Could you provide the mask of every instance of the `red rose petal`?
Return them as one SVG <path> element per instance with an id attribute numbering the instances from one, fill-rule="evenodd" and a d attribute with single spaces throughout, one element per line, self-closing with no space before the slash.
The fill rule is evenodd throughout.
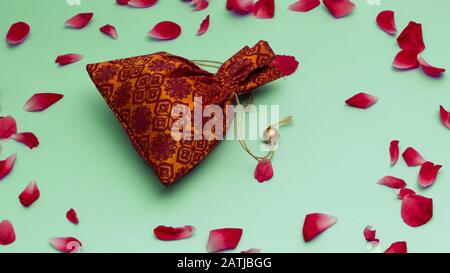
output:
<path id="1" fill-rule="evenodd" d="M 33 179 L 27 186 L 19 196 L 19 198 L 20 202 L 23 206 L 28 207 L 34 203 L 40 196 L 40 192 L 38 187 L 35 181 Z"/>
<path id="2" fill-rule="evenodd" d="M 417 58 L 419 64 L 424 73 L 432 77 L 436 77 L 437 78 L 442 76 L 442 75 L 446 70 L 447 69 L 435 67 L 429 64 L 425 61 L 421 55 L 418 55 Z"/>
<path id="3" fill-rule="evenodd" d="M 66 212 L 66 218 L 72 223 L 76 225 L 80 222 L 79 221 L 76 211 L 72 208 Z"/>
<path id="4" fill-rule="evenodd" d="M 417 166 L 421 165 L 426 161 L 414 148 L 410 147 L 409 147 L 403 152 L 402 156 L 408 166 Z"/>
<path id="5" fill-rule="evenodd" d="M 2 220 L 4 221 L 0 222 L 0 245 L 8 245 L 13 243 L 16 239 L 15 231 L 14 230 L 13 226 L 9 220 Z"/>
<path id="6" fill-rule="evenodd" d="M 179 227 L 175 227 L 159 226 L 154 229 L 154 233 L 156 237 L 160 240 L 168 241 L 185 239 L 186 238 L 190 237 L 195 232 L 195 228 L 193 226 L 185 225 L 187 226 Z"/>
<path id="7" fill-rule="evenodd" d="M 157 3 L 159 1 L 157 0 L 130 0 L 129 2 L 128 0 L 128 5 L 137 8 L 145 8 L 150 7 Z"/>
<path id="8" fill-rule="evenodd" d="M 391 188 L 398 189 L 405 188 L 407 185 L 405 181 L 401 179 L 391 176 L 386 176 L 384 177 L 378 181 L 378 184 L 386 186 Z"/>
<path id="9" fill-rule="evenodd" d="M 396 242 L 392 244 L 391 245 L 389 248 L 384 251 L 384 253 L 397 254 L 406 254 L 407 252 L 407 243 L 403 241 L 399 241 L 401 242 Z"/>
<path id="10" fill-rule="evenodd" d="M 417 59 L 418 54 L 416 50 L 402 50 L 396 55 L 393 63 L 393 67 L 397 69 L 402 70 L 413 69 L 419 67 L 419 63 Z"/>
<path id="11" fill-rule="evenodd" d="M 264 182 L 271 179 L 273 176 L 273 169 L 270 160 L 264 159 L 263 159 L 259 161 L 256 168 L 254 172 L 254 178 L 260 183 Z"/>
<path id="12" fill-rule="evenodd" d="M 397 140 L 392 140 L 390 143 L 389 151 L 391 164 L 392 166 L 396 164 L 398 160 L 399 156 L 399 141 Z"/>
<path id="13" fill-rule="evenodd" d="M 408 25 L 402 32 L 397 39 L 397 41 L 401 49 L 406 50 L 414 50 L 419 53 L 423 51 L 425 49 L 425 45 L 423 41 L 422 30 L 422 25 L 411 21 Z"/>
<path id="14" fill-rule="evenodd" d="M 287 8 L 292 11 L 303 12 L 307 12 L 315 8 L 320 5 L 320 1 L 318 0 L 300 0 L 292 4 Z"/>
<path id="15" fill-rule="evenodd" d="M 201 35 L 205 33 L 208 30 L 210 21 L 210 15 L 208 15 L 202 22 L 197 32 L 197 35 Z"/>
<path id="16" fill-rule="evenodd" d="M 321 233 L 323 232 L 332 226 L 337 222 L 337 218 L 334 217 L 326 214 L 318 213 L 314 213 L 306 215 L 304 222 L 303 229 L 303 237 L 305 242 L 309 242 Z"/>
<path id="17" fill-rule="evenodd" d="M 39 141 L 37 137 L 31 132 L 22 132 L 24 133 L 19 133 L 12 135 L 12 138 L 17 141 L 24 144 L 30 148 L 31 150 L 39 145 Z"/>
<path id="18" fill-rule="evenodd" d="M 52 93 L 36 93 L 25 103 L 24 110 L 28 112 L 33 112 L 42 111 L 46 109 L 64 97 L 63 96 L 62 94 Z"/>
<path id="19" fill-rule="evenodd" d="M 337 18 L 345 17 L 353 11 L 355 7 L 355 4 L 348 0 L 323 0 L 323 3 L 327 8 L 332 15 Z"/>
<path id="20" fill-rule="evenodd" d="M 195 6 L 193 10 L 196 11 L 200 11 L 206 9 L 209 5 L 209 3 L 210 2 L 202 0 L 204 1 L 199 1 L 195 2 Z"/>
<path id="21" fill-rule="evenodd" d="M 404 222 L 408 225 L 412 227 L 417 227 L 425 224 L 432 218 L 433 212 L 433 204 L 432 199 L 428 198 L 415 194 L 408 194 L 402 199 L 401 216 Z"/>
<path id="22" fill-rule="evenodd" d="M 150 37 L 160 40 L 169 40 L 177 38 L 180 35 L 181 31 L 181 27 L 177 24 L 173 22 L 169 21 L 164 21 L 155 25 L 153 29 L 148 33 Z"/>
<path id="23" fill-rule="evenodd" d="M 57 63 L 61 66 L 67 65 L 78 61 L 82 59 L 83 57 L 82 55 L 76 54 L 68 54 L 64 55 L 61 55 L 56 58 L 55 63 Z"/>
<path id="24" fill-rule="evenodd" d="M 115 27 L 111 25 L 107 24 L 98 29 L 101 31 L 101 32 L 107 35 L 116 40 L 118 39 L 118 35 Z"/>
<path id="25" fill-rule="evenodd" d="M 232 11 L 239 14 L 246 14 L 252 11 L 254 5 L 253 0 L 227 0 L 226 7 L 227 10 Z"/>
<path id="26" fill-rule="evenodd" d="M 274 0 L 259 0 L 254 4 L 252 13 L 254 18 L 266 19 L 273 18 L 275 14 L 275 5 Z"/>
<path id="27" fill-rule="evenodd" d="M 241 251 L 241 253 L 261 253 L 261 249 L 251 248 L 250 249 Z"/>
<path id="28" fill-rule="evenodd" d="M 56 237 L 50 239 L 50 242 L 53 247 L 58 250 L 65 253 L 75 253 L 80 251 L 82 246 L 81 242 L 77 239 L 73 237 Z"/>
<path id="29" fill-rule="evenodd" d="M 435 181 L 438 173 L 442 165 L 436 165 L 430 161 L 426 161 L 428 162 L 423 163 L 420 170 L 418 178 L 419 182 L 419 184 L 423 187 L 428 187 L 434 184 Z"/>
<path id="30" fill-rule="evenodd" d="M 293 56 L 279 55 L 277 55 L 271 65 L 277 67 L 285 76 L 290 75 L 294 73 L 298 67 L 299 63 Z"/>
<path id="31" fill-rule="evenodd" d="M 380 240 L 376 238 L 376 230 L 373 229 L 372 226 L 366 226 L 363 232 L 364 236 L 366 240 L 366 241 L 370 242 L 374 242 L 378 243 L 379 241 Z"/>
<path id="32" fill-rule="evenodd" d="M 80 13 L 76 15 L 69 19 L 65 22 L 65 26 L 68 27 L 77 29 L 81 29 L 85 27 L 90 21 L 92 18 L 94 14 L 92 13 Z"/>
<path id="33" fill-rule="evenodd" d="M 207 245 L 207 252 L 212 253 L 210 252 L 215 252 L 227 250 L 234 249 L 236 248 L 239 242 L 243 232 L 242 228 L 223 228 L 221 229 L 211 230 L 209 234 L 209 239 Z"/>
<path id="34" fill-rule="evenodd" d="M 378 98 L 374 96 L 364 93 L 361 92 L 346 100 L 346 104 L 353 107 L 364 109 L 368 108 L 374 104 L 378 101 Z"/>
<path id="35" fill-rule="evenodd" d="M 376 18 L 376 21 L 378 25 L 381 29 L 387 33 L 392 35 L 396 33 L 397 31 L 394 16 L 394 12 L 389 10 L 386 10 L 379 13 Z"/>
<path id="36" fill-rule="evenodd" d="M 15 119 L 11 116 L 8 116 L 4 117 L 0 117 L 0 139 L 7 139 L 17 132 L 17 127 Z"/>
<path id="37" fill-rule="evenodd" d="M 6 41 L 11 45 L 17 45 L 25 41 L 29 34 L 30 30 L 30 28 L 28 24 L 24 22 L 19 22 L 12 24 L 6 35 Z"/>
<path id="38" fill-rule="evenodd" d="M 116 0 L 116 3 L 119 5 L 127 5 L 130 0 Z"/>
<path id="39" fill-rule="evenodd" d="M 408 188 L 403 188 L 402 190 L 401 188 L 397 195 L 399 199 L 402 199 L 406 196 L 410 194 L 416 194 L 415 191 L 412 190 Z"/>
<path id="40" fill-rule="evenodd" d="M 0 163 L 0 180 L 7 176 L 12 170 L 14 166 L 14 163 L 16 159 L 16 154 L 12 154 L 14 155 L 11 155 L 7 158 L 5 160 L 1 160 Z"/>
<path id="41" fill-rule="evenodd" d="M 450 114 L 441 104 L 440 109 L 440 118 L 443 125 L 449 129 L 450 129 Z"/>

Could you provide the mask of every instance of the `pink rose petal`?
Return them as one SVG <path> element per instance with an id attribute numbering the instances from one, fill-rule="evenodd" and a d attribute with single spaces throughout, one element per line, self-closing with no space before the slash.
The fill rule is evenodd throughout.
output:
<path id="1" fill-rule="evenodd" d="M 355 6 L 355 4 L 348 0 L 323 0 L 323 3 L 334 17 L 339 18 L 344 17 L 348 15 L 354 10 Z"/>
<path id="2" fill-rule="evenodd" d="M 76 211 L 72 208 L 70 209 L 66 212 L 66 217 L 68 221 L 76 225 L 80 224 L 79 223 L 79 221 Z"/>
<path id="3" fill-rule="evenodd" d="M 382 30 L 391 35 L 394 35 L 397 31 L 394 16 L 394 12 L 390 10 L 386 10 L 379 13 L 376 18 L 376 21 L 378 25 Z"/>
<path id="4" fill-rule="evenodd" d="M 384 177 L 378 181 L 378 184 L 386 186 L 394 189 L 398 189 L 405 188 L 407 185 L 405 181 L 401 179 L 391 176 L 386 176 Z"/>
<path id="5" fill-rule="evenodd" d="M 118 35 L 115 27 L 111 25 L 107 24 L 98 29 L 101 31 L 101 32 L 107 35 L 116 40 L 118 39 Z"/>
<path id="6" fill-rule="evenodd" d="M 69 19 L 65 22 L 65 26 L 70 28 L 81 29 L 85 27 L 91 20 L 94 14 L 92 13 L 80 13 L 76 15 Z"/>
<path id="7" fill-rule="evenodd" d="M 63 96 L 62 94 L 52 93 L 36 93 L 25 103 L 24 110 L 28 112 L 33 112 L 42 111 L 46 109 L 64 97 Z"/>
<path id="8" fill-rule="evenodd" d="M 148 33 L 150 37 L 151 37 L 158 40 L 169 40 L 177 38 L 180 35 L 181 31 L 181 27 L 177 24 L 173 22 L 169 21 L 164 21 L 155 25 L 152 30 Z"/>
<path id="9" fill-rule="evenodd" d="M 438 173 L 442 166 L 443 165 L 436 165 L 433 163 L 429 161 L 427 161 L 421 165 L 421 167 L 418 178 L 420 186 L 425 187 L 425 188 L 430 186 L 433 185 L 436 179 Z"/>
<path id="10" fill-rule="evenodd" d="M 61 55 L 56 58 L 55 63 L 57 63 L 61 66 L 62 66 L 74 63 L 82 59 L 83 57 L 82 55 L 76 54 L 64 54 L 66 55 Z"/>
<path id="11" fill-rule="evenodd" d="M 297 69 L 299 64 L 299 62 L 292 56 L 281 55 L 277 55 L 271 65 L 277 67 L 285 76 L 293 74 Z"/>
<path id="12" fill-rule="evenodd" d="M 253 9 L 254 4 L 253 0 L 227 0 L 226 5 L 226 9 L 230 11 L 232 11 L 238 14 L 245 14 L 250 13 Z"/>
<path id="13" fill-rule="evenodd" d="M 315 8 L 320 5 L 320 0 L 300 0 L 292 4 L 287 8 L 292 11 L 303 12 L 307 12 Z"/>
<path id="14" fill-rule="evenodd" d="M 408 188 L 402 188 L 404 189 L 400 189 L 397 195 L 399 199 L 403 199 L 406 196 L 410 194 L 416 194 L 415 191 L 412 190 Z"/>
<path id="15" fill-rule="evenodd" d="M 50 239 L 50 242 L 53 247 L 61 252 L 68 253 L 76 253 L 80 251 L 82 246 L 81 242 L 77 239 L 73 237 L 56 237 Z"/>
<path id="16" fill-rule="evenodd" d="M 210 22 L 210 15 L 207 15 L 205 19 L 202 22 L 197 32 L 197 35 L 201 35 L 205 33 L 208 30 Z"/>
<path id="17" fill-rule="evenodd" d="M 12 244 L 16 239 L 16 235 L 13 226 L 9 220 L 2 220 L 4 221 L 0 222 L 0 245 L 7 245 Z"/>
<path id="18" fill-rule="evenodd" d="M 37 137 L 31 132 L 24 132 L 22 133 L 17 133 L 13 135 L 12 134 L 12 139 L 16 140 L 16 141 L 24 144 L 30 148 L 31 150 L 39 145 L 39 141 Z"/>
<path id="19" fill-rule="evenodd" d="M 17 132 L 17 125 L 15 119 L 11 116 L 8 116 L 4 117 L 0 117 L 0 139 L 7 139 Z"/>
<path id="20" fill-rule="evenodd" d="M 223 228 L 221 229 L 211 230 L 209 234 L 209 239 L 207 245 L 207 252 L 209 253 L 222 251 L 226 250 L 235 249 L 239 242 L 243 232 L 242 228 Z"/>
<path id="21" fill-rule="evenodd" d="M 409 147 L 403 152 L 402 156 L 404 159 L 407 165 L 411 167 L 412 166 L 417 166 L 421 165 L 426 161 L 414 148 L 410 147 Z"/>
<path id="22" fill-rule="evenodd" d="M 147 8 L 152 6 L 158 2 L 158 0 L 130 0 L 129 2 L 128 0 L 128 5 L 137 8 Z"/>
<path id="23" fill-rule="evenodd" d="M 11 155 L 7 158 L 5 160 L 1 160 L 0 163 L 0 180 L 1 180 L 9 174 L 12 170 L 14 166 L 14 163 L 16 159 L 16 154 L 12 154 L 14 155 Z"/>
<path id="24" fill-rule="evenodd" d="M 399 241 L 401 242 L 396 242 L 392 244 L 391 245 L 389 248 L 384 251 L 384 253 L 395 254 L 406 254 L 407 252 L 407 243 L 403 241 Z"/>
<path id="25" fill-rule="evenodd" d="M 432 199 L 428 198 L 415 194 L 407 194 L 402 200 L 401 212 L 401 216 L 404 222 L 408 225 L 412 227 L 417 227 L 425 224 L 432 218 L 433 214 L 433 204 Z"/>
<path id="26" fill-rule="evenodd" d="M 447 69 L 435 67 L 429 64 L 425 61 L 421 55 L 418 55 L 417 58 L 420 67 L 424 72 L 424 73 L 432 77 L 438 78 L 442 76 L 442 75 L 446 70 Z"/>
<path id="27" fill-rule="evenodd" d="M 116 3 L 119 5 L 127 5 L 130 0 L 116 0 Z"/>
<path id="28" fill-rule="evenodd" d="M 11 45 L 17 45 L 25 41 L 29 34 L 30 30 L 30 28 L 28 24 L 24 22 L 19 22 L 12 24 L 6 35 L 6 41 Z"/>
<path id="29" fill-rule="evenodd" d="M 363 109 L 369 108 L 369 107 L 378 102 L 378 98 L 374 96 L 364 93 L 361 92 L 346 100 L 346 104 L 353 107 Z"/>
<path id="30" fill-rule="evenodd" d="M 154 235 L 160 240 L 168 241 L 177 240 L 188 238 L 193 235 L 194 231 L 195 233 L 195 228 L 192 226 L 187 225 L 182 227 L 177 227 L 159 226 L 154 229 Z"/>
<path id="31" fill-rule="evenodd" d="M 38 187 L 35 181 L 33 179 L 22 192 L 19 196 L 20 203 L 25 207 L 28 207 L 32 205 L 40 196 L 40 192 Z"/>
<path id="32" fill-rule="evenodd" d="M 376 230 L 374 230 L 372 226 L 366 226 L 363 232 L 363 234 L 367 242 L 375 243 L 379 243 L 379 239 L 376 238 Z"/>
<path id="33" fill-rule="evenodd" d="M 208 1 L 200 0 L 202 1 L 197 1 L 195 4 L 195 6 L 193 10 L 196 11 L 200 11 L 206 9 L 208 7 L 209 3 Z"/>
<path id="34" fill-rule="evenodd" d="M 275 5 L 274 0 L 259 0 L 254 4 L 252 14 L 253 12 L 253 17 L 262 19 L 266 19 L 273 18 L 275 14 Z"/>
<path id="35" fill-rule="evenodd" d="M 274 175 L 272 165 L 270 161 L 271 160 L 263 159 L 259 161 L 256 168 L 254 172 L 254 178 L 260 183 L 264 182 L 271 179 Z"/>
<path id="36" fill-rule="evenodd" d="M 419 63 L 417 59 L 418 54 L 416 50 L 402 50 L 396 55 L 393 63 L 393 67 L 397 69 L 402 70 L 414 69 L 418 67 L 419 67 Z"/>
<path id="37" fill-rule="evenodd" d="M 305 242 L 308 242 L 312 240 L 317 236 L 332 226 L 337 222 L 337 218 L 334 217 L 326 214 L 320 213 L 314 213 L 306 215 L 303 226 L 303 237 Z"/>
<path id="38" fill-rule="evenodd" d="M 395 165 L 397 163 L 399 156 L 399 141 L 397 140 L 392 140 L 390 143 L 389 151 L 390 157 L 391 166 Z"/>
<path id="39" fill-rule="evenodd" d="M 406 50 L 413 50 L 419 53 L 420 53 L 425 49 L 425 45 L 423 41 L 422 30 L 422 25 L 411 21 L 408 25 L 402 32 L 397 39 L 397 41 L 401 49 Z"/>
<path id="40" fill-rule="evenodd" d="M 450 114 L 441 104 L 440 109 L 440 118 L 443 125 L 449 129 L 450 129 Z"/>

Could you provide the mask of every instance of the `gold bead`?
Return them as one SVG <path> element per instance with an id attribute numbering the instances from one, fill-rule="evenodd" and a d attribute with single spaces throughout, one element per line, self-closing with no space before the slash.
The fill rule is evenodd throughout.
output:
<path id="1" fill-rule="evenodd" d="M 269 127 L 264 131 L 263 136 L 263 141 L 267 144 L 276 144 L 279 139 L 279 133 L 277 129 L 273 127 Z"/>

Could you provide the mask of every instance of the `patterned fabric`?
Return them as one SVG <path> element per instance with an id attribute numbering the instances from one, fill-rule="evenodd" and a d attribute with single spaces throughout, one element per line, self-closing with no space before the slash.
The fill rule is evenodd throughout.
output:
<path id="1" fill-rule="evenodd" d="M 181 105 L 186 105 L 193 114 L 194 108 L 194 97 L 202 97 L 202 107 L 211 104 L 219 105 L 223 109 L 233 101 L 235 93 L 239 95 L 249 92 L 253 89 L 283 76 L 280 70 L 270 65 L 276 56 L 266 41 L 261 41 L 251 48 L 246 46 L 223 64 L 215 74 L 210 73 L 188 60 L 165 52 L 87 65 L 88 73 L 108 105 L 112 110 L 129 136 L 134 147 L 138 152 L 153 168 L 162 183 L 171 184 L 186 174 L 202 161 L 215 147 L 219 141 L 202 139 L 178 140 L 174 139 L 171 134 L 172 124 L 182 117 L 172 117 L 172 109 Z M 195 122 L 192 123 L 191 133 L 195 134 Z M 227 131 L 227 125 L 223 123 L 223 132 Z M 209 119 L 204 117 L 203 124 Z"/>

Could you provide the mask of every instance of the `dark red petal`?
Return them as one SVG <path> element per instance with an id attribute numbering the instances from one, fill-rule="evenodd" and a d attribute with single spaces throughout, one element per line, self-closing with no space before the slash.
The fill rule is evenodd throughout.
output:
<path id="1" fill-rule="evenodd" d="M 65 253 L 75 253 L 80 251 L 82 246 L 81 242 L 77 239 L 73 237 L 56 237 L 50 239 L 50 242 L 53 247 L 58 250 Z"/>
<path id="2" fill-rule="evenodd" d="M 397 69 L 403 70 L 412 69 L 419 67 L 419 63 L 417 59 L 418 54 L 416 50 L 402 50 L 396 55 L 393 63 L 393 67 Z"/>
<path id="3" fill-rule="evenodd" d="M 361 92 L 346 100 L 346 104 L 353 107 L 364 109 L 368 108 L 374 104 L 378 101 L 378 98 L 374 96 L 364 93 Z"/>
<path id="4" fill-rule="evenodd" d="M 40 196 L 40 192 L 38 187 L 35 181 L 33 179 L 27 186 L 19 196 L 19 198 L 20 202 L 23 206 L 28 207 L 34 203 Z"/>
<path id="5" fill-rule="evenodd" d="M 223 228 L 221 229 L 211 230 L 209 234 L 209 239 L 207 245 L 207 252 L 212 253 L 210 252 L 215 252 L 227 250 L 234 249 L 236 248 L 239 242 L 243 232 L 242 228 Z"/>
<path id="6" fill-rule="evenodd" d="M 14 155 L 11 155 L 7 158 L 4 160 L 0 161 L 0 180 L 2 179 L 9 174 L 12 170 L 14 166 L 14 163 L 16 159 L 16 154 L 12 154 Z"/>
<path id="7" fill-rule="evenodd" d="M 64 97 L 63 96 L 62 94 L 52 93 L 36 93 L 25 103 L 24 110 L 28 112 L 33 112 L 42 111 L 46 109 Z"/>
<path id="8" fill-rule="evenodd" d="M 118 35 L 115 27 L 111 25 L 107 24 L 98 29 L 101 31 L 101 32 L 107 35 L 116 40 L 118 39 Z"/>
<path id="9" fill-rule="evenodd" d="M 428 198 L 415 194 L 409 194 L 402 199 L 401 216 L 404 222 L 408 225 L 412 227 L 417 227 L 425 224 L 432 218 L 433 214 L 433 204 L 432 199 Z"/>
<path id="10" fill-rule="evenodd" d="M 384 177 L 378 181 L 378 184 L 386 186 L 391 188 L 398 189 L 405 188 L 407 185 L 405 181 L 401 179 L 391 176 L 386 176 Z"/>
<path id="11" fill-rule="evenodd" d="M 11 116 L 8 116 L 4 117 L 0 117 L 0 139 L 7 139 L 17 132 L 17 125 L 15 119 Z"/>
<path id="12" fill-rule="evenodd" d="M 323 232 L 332 226 L 337 222 L 337 218 L 334 217 L 326 214 L 318 213 L 307 214 L 304 220 L 303 229 L 303 237 L 305 242 L 309 242 L 310 241 Z"/>
<path id="13" fill-rule="evenodd" d="M 294 73 L 298 67 L 299 63 L 293 56 L 279 55 L 277 55 L 271 65 L 277 67 L 285 76 L 290 75 Z"/>
<path id="14" fill-rule="evenodd" d="M 201 35 L 205 33 L 208 30 L 210 21 L 210 15 L 208 15 L 202 22 L 197 32 L 197 35 Z"/>
<path id="15" fill-rule="evenodd" d="M 250 249 L 241 251 L 241 253 L 261 253 L 261 249 L 251 248 Z"/>
<path id="16" fill-rule="evenodd" d="M 402 32 L 397 39 L 397 41 L 401 49 L 406 50 L 413 50 L 419 53 L 423 51 L 425 47 L 423 40 L 422 31 L 422 25 L 411 21 L 408 25 Z"/>
<path id="17" fill-rule="evenodd" d="M 275 14 L 275 5 L 274 0 L 259 0 L 254 4 L 252 14 L 253 12 L 253 17 L 263 19 L 273 18 Z"/>
<path id="18" fill-rule="evenodd" d="M 399 141 L 397 140 L 392 140 L 390 143 L 389 151 L 391 164 L 392 166 L 396 164 L 398 160 L 399 156 Z"/>
<path id="19" fill-rule="evenodd" d="M 403 188 L 402 190 L 401 188 L 397 195 L 399 199 L 402 199 L 406 196 L 410 194 L 416 194 L 415 191 L 412 190 L 408 188 Z"/>
<path id="20" fill-rule="evenodd" d="M 203 10 L 207 8 L 209 4 L 209 2 L 207 1 L 201 0 L 203 1 L 199 1 L 195 3 L 195 6 L 193 10 L 198 11 L 199 11 Z"/>
<path id="21" fill-rule="evenodd" d="M 12 136 L 13 139 L 19 142 L 24 144 L 30 148 L 31 150 L 39 145 L 39 141 L 37 137 L 31 132 L 24 132 L 22 133 L 17 133 L 13 135 Z"/>
<path id="22" fill-rule="evenodd" d="M 387 33 L 392 35 L 396 33 L 397 31 L 394 16 L 394 12 L 389 10 L 386 10 L 379 13 L 376 18 L 376 21 L 378 25 L 381 29 Z"/>
<path id="23" fill-rule="evenodd" d="M 287 8 L 292 11 L 303 12 L 307 12 L 315 8 L 320 5 L 320 1 L 318 0 L 300 0 L 292 4 Z"/>
<path id="24" fill-rule="evenodd" d="M 226 6 L 227 10 L 229 10 L 239 14 L 244 14 L 248 13 L 252 11 L 254 5 L 253 0 L 227 0 Z"/>
<path id="25" fill-rule="evenodd" d="M 61 55 L 56 58 L 55 63 L 57 63 L 61 66 L 70 64 L 78 61 L 82 59 L 83 57 L 82 55 L 76 54 L 68 54 L 64 55 Z"/>
<path id="26" fill-rule="evenodd" d="M 423 187 L 428 187 L 434 184 L 435 181 L 438 173 L 442 165 L 436 165 L 430 161 L 426 161 L 428 162 L 423 163 L 420 170 L 418 178 L 419 182 L 419 184 Z"/>
<path id="27" fill-rule="evenodd" d="M 150 7 L 157 3 L 159 1 L 157 0 L 130 0 L 129 2 L 128 0 L 128 5 L 137 8 L 145 8 Z"/>
<path id="28" fill-rule="evenodd" d="M 173 22 L 169 21 L 162 21 L 154 26 L 152 30 L 148 33 L 150 37 L 160 40 L 169 40 L 177 38 L 180 35 L 181 31 L 181 27 L 177 24 Z"/>
<path id="29" fill-rule="evenodd" d="M 66 218 L 72 223 L 77 225 L 79 222 L 79 221 L 76 211 L 72 208 L 66 212 Z"/>
<path id="30" fill-rule="evenodd" d="M 256 168 L 254 172 L 254 178 L 260 183 L 264 182 L 271 179 L 274 175 L 272 165 L 270 161 L 271 160 L 263 159 L 259 161 Z"/>
<path id="31" fill-rule="evenodd" d="M 13 226 L 9 220 L 2 220 L 4 221 L 0 222 L 0 245 L 8 245 L 12 243 L 16 240 L 16 237 L 15 232 Z"/>
<path id="32" fill-rule="evenodd" d="M 401 242 L 396 242 L 392 244 L 391 245 L 389 248 L 384 251 L 384 253 L 397 254 L 406 254 L 407 252 L 407 243 L 403 241 L 399 241 Z"/>
<path id="33" fill-rule="evenodd" d="M 323 3 L 327 8 L 332 15 L 337 18 L 345 17 L 353 11 L 355 7 L 355 4 L 348 0 L 323 0 Z"/>
<path id="34" fill-rule="evenodd" d="M 168 241 L 185 239 L 186 238 L 190 237 L 195 232 L 195 228 L 192 226 L 187 225 L 182 227 L 177 227 L 159 226 L 157 227 L 153 230 L 156 237 L 160 240 Z"/>
<path id="35" fill-rule="evenodd" d="M 447 69 L 435 67 L 429 64 L 425 61 L 421 55 L 418 55 L 417 58 L 419 64 L 422 70 L 428 75 L 432 77 L 436 77 L 437 78 L 442 76 L 442 75 L 446 70 Z"/>
<path id="36" fill-rule="evenodd" d="M 116 3 L 119 5 L 127 5 L 130 0 L 116 0 Z"/>
<path id="37" fill-rule="evenodd" d="M 77 29 L 81 29 L 85 27 L 90 21 L 92 18 L 94 14 L 92 13 L 80 13 L 76 15 L 69 19 L 65 22 L 65 26 L 68 27 Z"/>
<path id="38" fill-rule="evenodd" d="M 30 28 L 28 24 L 24 22 L 18 22 L 13 24 L 12 24 L 8 32 L 7 31 L 6 40 L 7 42 L 12 45 L 16 45 L 21 43 L 25 41 L 29 34 L 30 30 Z"/>
<path id="39" fill-rule="evenodd" d="M 408 166 L 417 166 L 421 165 L 426 161 L 414 148 L 410 147 L 409 147 L 403 152 L 402 156 Z"/>
<path id="40" fill-rule="evenodd" d="M 366 240 L 366 241 L 371 242 L 379 242 L 379 239 L 376 238 L 376 230 L 373 229 L 372 226 L 366 226 L 363 232 L 364 236 Z"/>
<path id="41" fill-rule="evenodd" d="M 441 104 L 440 109 L 440 118 L 443 125 L 449 129 L 450 129 L 450 114 Z"/>

